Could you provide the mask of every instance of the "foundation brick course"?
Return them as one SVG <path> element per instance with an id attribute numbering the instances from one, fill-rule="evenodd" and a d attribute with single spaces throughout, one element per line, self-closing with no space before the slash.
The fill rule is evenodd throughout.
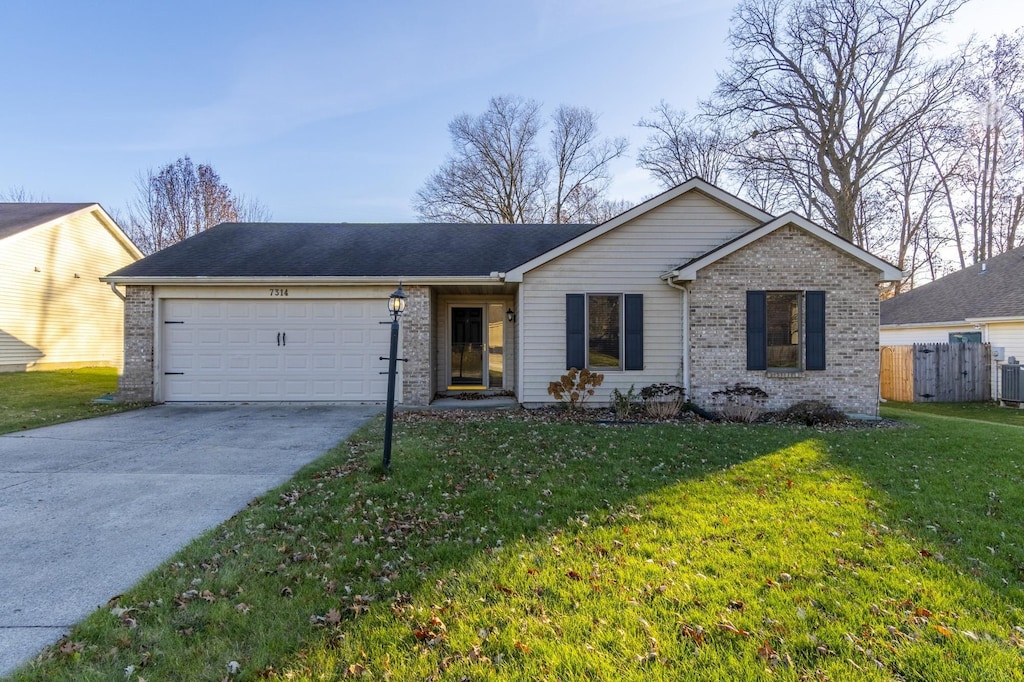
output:
<path id="1" fill-rule="evenodd" d="M 878 415 L 879 348 L 878 343 L 879 308 L 877 271 L 799 229 L 786 226 L 701 270 L 696 280 L 689 285 L 691 400 L 707 409 L 715 409 L 714 393 L 738 382 L 762 388 L 769 395 L 765 407 L 773 411 L 803 400 L 821 400 L 847 413 Z M 746 370 L 746 294 L 748 290 L 802 291 L 821 290 L 826 292 L 826 370 L 791 374 Z"/>
<path id="2" fill-rule="evenodd" d="M 412 406 L 424 406 L 428 405 L 434 393 L 431 368 L 431 318 L 432 296 L 429 286 L 409 286 L 404 288 L 407 298 L 406 310 L 400 319 L 403 335 L 400 356 L 408 360 L 402 364 L 403 379 L 402 404 Z"/>
<path id="3" fill-rule="evenodd" d="M 154 295 L 152 286 L 126 286 L 124 313 L 124 369 L 119 381 L 118 400 L 125 402 L 149 402 L 153 400 L 154 354 Z"/>

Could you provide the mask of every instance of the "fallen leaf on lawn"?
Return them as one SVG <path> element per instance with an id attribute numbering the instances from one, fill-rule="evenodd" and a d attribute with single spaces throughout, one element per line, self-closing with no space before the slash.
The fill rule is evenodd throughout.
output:
<path id="1" fill-rule="evenodd" d="M 236 605 L 235 610 L 241 613 L 247 613 L 251 610 L 251 606 L 243 602 Z"/>
<path id="2" fill-rule="evenodd" d="M 972 641 L 976 642 L 980 642 L 980 637 L 976 634 L 971 631 L 967 630 L 968 631 L 961 631 L 961 634 Z"/>
<path id="3" fill-rule="evenodd" d="M 730 600 L 728 603 L 728 608 L 732 610 L 736 610 L 743 611 L 745 608 L 745 603 L 739 600 Z"/>
<path id="4" fill-rule="evenodd" d="M 919 617 L 930 617 L 933 615 L 931 611 L 925 608 L 921 607 L 917 607 L 914 612 L 915 615 Z"/>
<path id="5" fill-rule="evenodd" d="M 516 640 L 514 645 L 517 650 L 521 651 L 526 654 L 530 654 L 531 651 L 529 646 L 525 644 L 518 640 Z"/>
<path id="6" fill-rule="evenodd" d="M 580 574 L 574 570 L 571 570 L 566 573 L 566 576 L 572 579 L 578 581 L 583 579 Z"/>
<path id="7" fill-rule="evenodd" d="M 199 595 L 200 598 L 207 602 L 212 603 L 216 601 L 216 597 L 213 593 L 208 590 L 203 590 Z"/>
<path id="8" fill-rule="evenodd" d="M 513 590 L 509 588 L 502 585 L 496 583 L 494 586 L 495 589 L 508 595 L 513 595 L 515 594 Z"/>
<path id="9" fill-rule="evenodd" d="M 356 663 L 349 665 L 345 672 L 345 677 L 353 677 L 360 676 L 367 671 L 366 667 L 359 663 Z"/>
<path id="10" fill-rule="evenodd" d="M 737 627 L 728 621 L 723 621 L 718 624 L 719 628 L 727 632 L 741 636 L 745 637 L 749 637 L 751 633 L 748 632 Z"/>
<path id="11" fill-rule="evenodd" d="M 680 627 L 683 635 L 691 639 L 699 646 L 704 645 L 704 629 L 700 626 L 694 626 L 696 627 L 684 624 Z"/>
<path id="12" fill-rule="evenodd" d="M 81 642 L 76 642 L 69 640 L 65 640 L 60 643 L 59 650 L 61 654 L 68 655 L 73 655 L 84 650 L 85 645 Z"/>

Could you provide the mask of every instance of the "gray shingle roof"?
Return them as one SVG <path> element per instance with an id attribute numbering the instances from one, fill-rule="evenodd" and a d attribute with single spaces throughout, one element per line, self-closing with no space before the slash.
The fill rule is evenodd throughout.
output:
<path id="1" fill-rule="evenodd" d="M 882 325 L 962 321 L 968 318 L 1017 317 L 1024 318 L 1024 247 L 1019 247 L 989 259 L 984 264 L 984 272 L 981 264 L 976 264 L 884 301 L 880 305 L 880 320 Z"/>
<path id="2" fill-rule="evenodd" d="M 211 277 L 459 277 L 486 276 L 493 272 L 505 272 L 591 229 L 592 225 L 395 224 L 224 223 L 112 273 L 114 278 Z"/>
<path id="3" fill-rule="evenodd" d="M 0 203 L 0 240 L 17 233 L 93 205 L 89 203 Z"/>

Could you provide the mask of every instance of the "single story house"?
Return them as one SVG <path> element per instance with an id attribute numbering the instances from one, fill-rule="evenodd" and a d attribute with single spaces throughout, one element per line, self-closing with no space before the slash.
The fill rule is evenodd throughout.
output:
<path id="1" fill-rule="evenodd" d="M 1018 247 L 938 279 L 882 302 L 880 306 L 880 341 L 883 346 L 908 345 L 919 343 L 983 342 L 992 344 L 996 362 L 1013 357 L 1024 363 L 1024 247 Z M 995 368 L 991 385 L 997 396 L 999 375 Z"/>
<path id="2" fill-rule="evenodd" d="M 95 203 L 0 203 L 0 335 L 0 371 L 19 371 L 91 366 L 121 366 L 123 347 L 122 327 L 123 311 L 122 303 L 99 278 L 142 257 L 141 253 L 100 205 Z"/>
<path id="3" fill-rule="evenodd" d="M 165 401 L 309 400 L 378 402 L 385 397 L 389 332 L 386 299 L 401 281 L 409 298 L 401 325 L 399 402 L 426 406 L 435 396 L 476 390 L 509 392 L 527 407 L 553 402 L 546 387 L 572 367 L 587 367 L 606 376 L 596 402 L 607 401 L 612 390 L 663 382 L 682 384 L 693 401 L 710 406 L 713 393 L 741 381 L 764 389 L 769 410 L 807 399 L 820 399 L 850 413 L 877 414 L 879 282 L 900 279 L 896 268 L 797 215 L 772 216 L 701 179 L 692 179 L 599 225 L 331 224 L 223 224 L 110 274 L 105 280 L 125 289 L 126 366 L 120 389 L 122 399 Z"/>

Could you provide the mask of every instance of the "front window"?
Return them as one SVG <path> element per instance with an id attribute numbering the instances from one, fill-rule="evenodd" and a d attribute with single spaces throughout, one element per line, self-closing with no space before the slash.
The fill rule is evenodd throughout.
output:
<path id="1" fill-rule="evenodd" d="M 621 339 L 621 295 L 591 294 L 588 298 L 588 360 L 587 364 L 588 368 L 615 369 L 621 368 L 622 348 Z"/>
<path id="2" fill-rule="evenodd" d="M 799 294 L 795 292 L 769 292 L 766 296 L 767 329 L 767 369 L 800 369 L 800 333 Z"/>

